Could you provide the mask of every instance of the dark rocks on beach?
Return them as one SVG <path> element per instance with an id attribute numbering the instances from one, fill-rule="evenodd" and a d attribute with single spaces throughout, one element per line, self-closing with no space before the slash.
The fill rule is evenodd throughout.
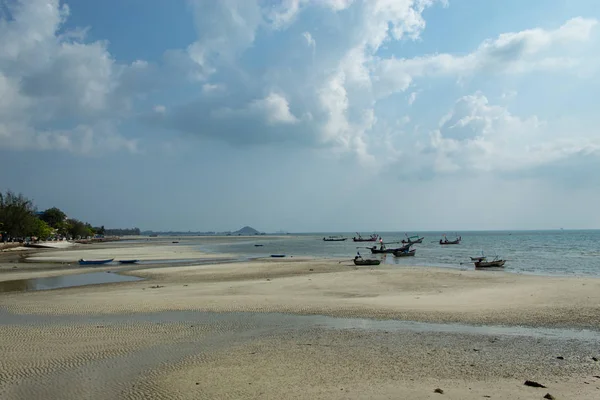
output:
<path id="1" fill-rule="evenodd" d="M 443 394 L 444 392 L 442 389 L 438 388 L 437 387 L 434 391 L 434 393 Z"/>
<path id="2" fill-rule="evenodd" d="M 556 400 L 556 398 L 552 395 L 549 393 L 547 393 L 544 397 L 545 399 L 552 400 Z"/>
<path id="3" fill-rule="evenodd" d="M 564 357 L 563 356 L 562 356 L 555 357 L 559 360 L 564 360 Z"/>
<path id="4" fill-rule="evenodd" d="M 165 287 L 160 285 L 154 285 L 156 286 L 152 286 L 149 288 L 155 289 Z"/>
<path id="5" fill-rule="evenodd" d="M 591 357 L 593 361 L 597 362 L 600 360 L 596 357 Z"/>
<path id="6" fill-rule="evenodd" d="M 532 387 L 541 388 L 545 388 L 547 387 L 539 383 L 534 381 L 526 380 L 524 383 L 524 385 Z"/>

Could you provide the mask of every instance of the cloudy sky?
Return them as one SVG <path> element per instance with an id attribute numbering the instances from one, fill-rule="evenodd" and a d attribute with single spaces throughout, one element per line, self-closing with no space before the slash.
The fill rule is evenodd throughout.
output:
<path id="1" fill-rule="evenodd" d="M 600 11 L 596 0 L 205 0 L 172 1 L 160 0 L 0 0 L 0 189 L 11 189 L 33 198 L 40 209 L 58 205 L 71 216 L 107 226 L 163 230 L 234 230 L 246 224 L 265 231 L 284 230 L 294 232 L 343 231 L 600 228 Z"/>

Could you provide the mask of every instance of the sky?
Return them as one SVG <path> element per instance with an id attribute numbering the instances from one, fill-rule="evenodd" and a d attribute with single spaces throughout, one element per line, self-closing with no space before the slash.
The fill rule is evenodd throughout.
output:
<path id="1" fill-rule="evenodd" d="M 600 11 L 595 0 L 197 0 L 177 1 L 155 0 L 0 0 L 0 190 L 13 190 L 33 199 L 40 210 L 56 206 L 72 217 L 113 228 L 139 227 L 143 230 L 225 231 L 248 225 L 266 232 L 281 230 L 292 232 L 535 229 L 600 229 L 600 63 Z"/>

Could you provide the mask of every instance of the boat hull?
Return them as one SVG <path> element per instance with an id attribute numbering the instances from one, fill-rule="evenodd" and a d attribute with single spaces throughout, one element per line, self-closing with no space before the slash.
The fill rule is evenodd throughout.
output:
<path id="1" fill-rule="evenodd" d="M 122 264 L 134 264 L 138 262 L 140 260 L 119 260 L 119 263 Z"/>
<path id="2" fill-rule="evenodd" d="M 424 238 L 425 237 L 421 237 L 421 238 L 414 240 L 415 241 L 408 239 L 410 240 L 403 239 L 401 242 L 401 243 L 406 244 L 421 244 L 423 242 Z"/>
<path id="3" fill-rule="evenodd" d="M 414 248 L 413 250 L 407 251 L 396 251 L 392 254 L 396 257 L 406 257 L 415 256 L 416 251 Z"/>
<path id="4" fill-rule="evenodd" d="M 475 262 L 475 268 L 503 268 L 505 264 L 506 260 L 497 260 L 495 261 L 488 261 L 490 262 L 485 261 Z"/>
<path id="5" fill-rule="evenodd" d="M 376 246 L 369 248 L 370 250 L 373 254 L 390 254 L 396 252 L 408 251 L 411 245 L 406 245 L 399 248 L 394 248 L 386 249 L 380 250 L 382 249 L 377 249 Z"/>
<path id="6" fill-rule="evenodd" d="M 87 260 L 81 259 L 77 262 L 79 262 L 79 265 L 101 265 L 109 263 L 113 261 L 115 259 L 113 258 L 114 259 L 98 260 Z"/>
<path id="7" fill-rule="evenodd" d="M 380 264 L 380 260 L 363 259 L 364 260 L 359 259 L 355 259 L 353 260 L 355 265 L 378 265 Z"/>

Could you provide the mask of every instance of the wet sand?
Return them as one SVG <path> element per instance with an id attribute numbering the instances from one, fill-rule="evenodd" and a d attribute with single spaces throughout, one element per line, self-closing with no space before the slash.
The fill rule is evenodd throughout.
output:
<path id="1" fill-rule="evenodd" d="M 21 293 L 0 293 L 0 371 L 0 398 L 94 399 L 291 398 L 321 399 L 398 398 L 425 399 L 440 397 L 454 399 L 509 398 L 541 398 L 548 392 L 559 398 L 597 399 L 600 392 L 600 364 L 591 357 L 600 358 L 600 279 L 528 276 L 493 272 L 448 270 L 435 268 L 357 267 L 346 261 L 314 259 L 269 259 L 246 262 L 187 266 L 140 267 L 122 272 L 146 279 L 141 281 Z M 112 249 L 107 244 L 76 257 L 93 258 L 117 249 L 127 254 L 154 255 L 172 251 L 120 244 Z M 73 273 L 69 266 L 38 263 L 31 271 L 14 273 L 0 260 L 0 281 L 16 274 L 39 275 L 45 265 L 53 274 Z M 78 249 L 31 256 L 65 260 L 73 258 L 66 253 L 86 251 Z M 418 325 L 414 325 L 372 320 L 407 320 L 468 325 Z M 547 385 L 547 390 L 522 385 L 527 378 Z M 506 325 L 504 330 L 485 325 Z M 437 388 L 443 389 L 443 395 L 432 392 Z"/>

